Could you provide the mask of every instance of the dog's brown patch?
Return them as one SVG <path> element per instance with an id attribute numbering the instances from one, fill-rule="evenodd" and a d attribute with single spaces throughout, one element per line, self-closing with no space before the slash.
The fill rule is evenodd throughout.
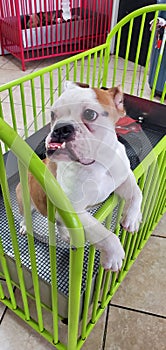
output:
<path id="1" fill-rule="evenodd" d="M 43 216 L 47 216 L 47 200 L 46 195 L 41 186 L 31 173 L 28 173 L 28 182 L 31 200 L 31 201 L 34 206 Z M 16 193 L 19 209 L 22 216 L 24 212 L 21 189 L 21 184 L 19 183 L 16 188 Z M 54 176 L 56 177 L 56 174 L 57 166 L 55 162 L 52 162 L 47 158 L 43 160 L 43 161 Z"/>
<path id="2" fill-rule="evenodd" d="M 106 90 L 97 88 L 93 88 L 93 89 L 95 92 L 97 99 L 99 102 L 99 103 L 103 105 L 105 110 L 106 110 L 114 121 L 116 121 L 121 117 L 125 115 L 125 111 L 123 103 L 123 93 L 120 86 L 118 86 Z M 113 110 L 113 114 L 112 112 Z"/>
<path id="3" fill-rule="evenodd" d="M 77 82 L 75 84 L 82 88 L 89 88 L 89 85 L 85 83 Z"/>

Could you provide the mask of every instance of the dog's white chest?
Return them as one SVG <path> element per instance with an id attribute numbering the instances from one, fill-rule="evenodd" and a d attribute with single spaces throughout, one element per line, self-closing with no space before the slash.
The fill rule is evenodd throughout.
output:
<path id="1" fill-rule="evenodd" d="M 61 161 L 58 165 L 57 179 L 66 194 L 76 209 L 84 209 L 88 207 L 93 206 L 104 201 L 115 189 L 117 185 L 114 176 L 100 164 L 97 163 L 89 166 L 84 166 L 78 163 L 72 162 L 66 163 Z"/>
<path id="2" fill-rule="evenodd" d="M 58 174 L 57 178 L 64 191 L 68 197 L 71 201 L 74 207 L 77 208 L 83 209 L 89 206 L 92 206 L 98 203 L 103 201 L 108 194 L 109 196 L 110 190 L 107 189 L 110 188 L 109 183 L 109 178 L 106 174 L 102 174 L 100 168 L 100 178 L 97 177 L 97 169 L 91 170 L 90 167 L 92 166 L 83 166 L 79 164 L 74 163 L 62 163 L 58 167 Z M 103 179 L 103 181 L 100 180 Z"/>

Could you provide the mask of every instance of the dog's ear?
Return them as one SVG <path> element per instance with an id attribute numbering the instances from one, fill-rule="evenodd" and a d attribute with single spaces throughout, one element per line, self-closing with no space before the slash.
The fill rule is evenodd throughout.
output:
<path id="1" fill-rule="evenodd" d="M 76 87 L 74 86 L 78 86 L 82 88 L 89 88 L 89 85 L 85 83 L 75 82 L 69 81 L 65 81 L 64 86 L 65 89 L 70 89 Z"/>
<path id="2" fill-rule="evenodd" d="M 82 88 L 89 88 L 89 85 L 85 83 L 76 82 L 75 84 Z"/>
<path id="3" fill-rule="evenodd" d="M 122 89 L 120 85 L 116 86 L 118 87 L 115 87 L 108 89 L 108 91 L 113 99 L 115 105 L 117 110 L 121 116 L 124 116 L 125 114 L 124 101 L 123 97 L 123 93 Z"/>

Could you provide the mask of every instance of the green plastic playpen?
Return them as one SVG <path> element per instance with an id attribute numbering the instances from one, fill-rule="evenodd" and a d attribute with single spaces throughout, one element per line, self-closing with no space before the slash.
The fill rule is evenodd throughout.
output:
<path id="1" fill-rule="evenodd" d="M 91 86 L 100 87 L 110 87 L 121 83 L 125 92 L 143 98 L 148 79 L 148 72 L 153 45 L 155 38 L 155 25 L 160 11 L 166 11 L 166 6 L 161 4 L 144 7 L 128 15 L 119 22 L 108 35 L 106 43 L 11 82 L 0 87 L 1 98 L 0 111 L 0 207 L 1 212 L 0 247 L 0 299 L 5 305 L 58 349 L 76 350 L 81 348 L 140 252 L 165 211 L 165 191 L 166 137 L 163 137 L 134 170 L 135 177 L 143 193 L 143 201 L 142 205 L 143 219 L 138 233 L 133 235 L 121 228 L 120 221 L 123 205 L 117 196 L 112 195 L 107 200 L 94 214 L 97 219 L 105 224 L 107 228 L 113 227 L 115 234 L 119 235 L 126 253 L 122 269 L 119 273 L 105 272 L 100 265 L 99 254 L 94 247 L 84 243 L 84 231 L 82 225 L 68 200 L 53 176 L 35 153 L 35 140 L 43 132 L 47 131 L 49 108 L 63 89 L 63 83 L 65 79 L 87 83 Z M 28 170 L 32 173 L 45 191 L 47 196 L 48 220 L 40 217 L 36 217 L 37 228 L 33 228 L 33 218 L 31 214 L 27 175 Z M 19 176 L 21 180 L 27 229 L 27 236 L 21 237 L 18 232 L 19 228 L 19 216 L 13 192 Z M 150 36 L 145 66 L 140 68 L 139 61 L 144 34 L 145 21 L 149 13 L 154 19 L 154 24 Z M 55 236 L 55 207 L 61 216 L 70 233 L 70 247 Z M 132 44 L 132 31 L 135 21 L 138 17 L 140 25 L 136 54 L 132 70 L 128 71 L 129 55 Z M 123 67 L 119 67 L 119 51 L 122 30 L 128 25 L 128 36 L 126 44 L 126 53 Z M 149 99 L 154 100 L 156 83 L 162 57 L 160 54 Z M 66 323 L 66 331 L 67 335 L 66 344 L 61 338 L 61 321 Z M 3 99 L 7 97 L 10 104 L 10 110 L 5 110 Z M 163 106 L 166 93 L 166 83 L 160 101 Z M 115 47 L 115 54 L 110 56 L 110 48 Z M 15 101 L 19 94 L 20 101 L 19 108 Z M 24 135 L 18 136 L 22 128 Z M 21 296 L 17 301 L 18 289 Z M 58 265 L 62 259 L 62 268 Z M 38 231 L 39 238 L 34 235 Z"/>

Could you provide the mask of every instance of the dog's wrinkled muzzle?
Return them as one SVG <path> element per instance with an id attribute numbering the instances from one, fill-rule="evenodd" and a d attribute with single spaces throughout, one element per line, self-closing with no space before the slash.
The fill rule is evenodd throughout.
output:
<path id="1" fill-rule="evenodd" d="M 66 145 L 66 141 L 67 142 L 71 141 L 74 137 L 74 132 L 75 132 L 74 128 L 72 124 L 58 123 L 60 124 L 57 124 L 51 134 L 50 142 L 49 142 L 47 146 L 47 150 L 54 151 L 62 149 L 65 149 Z"/>

